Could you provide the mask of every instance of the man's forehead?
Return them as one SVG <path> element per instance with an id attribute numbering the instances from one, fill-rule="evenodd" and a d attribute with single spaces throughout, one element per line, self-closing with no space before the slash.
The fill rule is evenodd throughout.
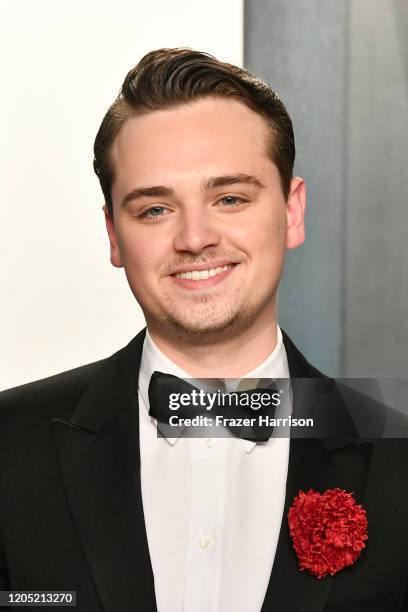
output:
<path id="1" fill-rule="evenodd" d="M 120 151 L 136 142 L 143 143 L 144 147 L 155 141 L 163 142 L 176 139 L 195 138 L 199 141 L 215 139 L 220 141 L 229 137 L 252 139 L 255 143 L 257 138 L 263 139 L 270 131 L 265 119 L 241 102 L 232 99 L 216 97 L 208 97 L 154 111 L 133 116 L 125 120 L 113 144 L 113 149 Z"/>
<path id="2" fill-rule="evenodd" d="M 266 183 L 266 175 L 274 165 L 268 156 L 267 145 L 268 130 L 264 120 L 241 103 L 230 100 L 210 98 L 164 111 L 156 111 L 127 120 L 113 145 L 111 160 L 115 171 L 111 194 L 122 202 L 131 191 L 153 187 L 182 188 L 188 184 L 202 189 L 228 183 L 225 177 L 240 175 L 254 178 L 241 181 L 254 186 Z M 230 184 L 237 183 L 236 178 L 231 178 Z"/>

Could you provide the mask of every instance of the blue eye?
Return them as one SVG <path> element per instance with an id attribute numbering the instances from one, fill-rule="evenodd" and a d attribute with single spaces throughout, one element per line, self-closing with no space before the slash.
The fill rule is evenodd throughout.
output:
<path id="1" fill-rule="evenodd" d="M 163 211 L 167 209 L 161 206 L 156 206 L 149 209 L 142 214 L 143 217 L 151 218 L 161 216 Z"/>
<path id="2" fill-rule="evenodd" d="M 226 207 L 233 207 L 237 206 L 245 201 L 245 200 L 236 196 L 226 196 L 220 199 L 220 201 L 224 203 Z"/>

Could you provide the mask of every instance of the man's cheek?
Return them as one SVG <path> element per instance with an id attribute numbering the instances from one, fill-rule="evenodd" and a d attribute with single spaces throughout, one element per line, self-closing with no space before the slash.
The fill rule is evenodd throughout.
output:
<path id="1" fill-rule="evenodd" d="M 133 270 L 139 274 L 146 274 L 149 270 L 151 266 L 149 259 L 149 250 L 146 248 L 144 249 L 134 241 L 132 241 L 125 250 L 125 258 L 127 262 L 129 267 L 133 268 Z"/>

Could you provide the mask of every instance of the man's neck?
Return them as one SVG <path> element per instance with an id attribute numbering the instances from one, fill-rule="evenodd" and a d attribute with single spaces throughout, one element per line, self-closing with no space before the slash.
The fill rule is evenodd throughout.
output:
<path id="1" fill-rule="evenodd" d="M 220 341 L 220 339 L 204 344 L 188 342 L 161 334 L 149 326 L 149 332 L 152 339 L 158 347 L 168 358 L 193 377 L 226 378 L 240 378 L 257 367 L 271 354 L 277 343 L 277 324 L 275 318 L 262 325 L 254 326 L 237 336 Z"/>

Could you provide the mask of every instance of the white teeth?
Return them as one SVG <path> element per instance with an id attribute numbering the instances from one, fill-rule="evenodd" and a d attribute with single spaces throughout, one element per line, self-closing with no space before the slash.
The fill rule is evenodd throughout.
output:
<path id="1" fill-rule="evenodd" d="M 175 274 L 175 277 L 178 278 L 188 279 L 197 281 L 198 280 L 204 280 L 215 276 L 233 267 L 233 264 L 224 266 L 200 271 L 196 270 L 180 273 Z"/>

